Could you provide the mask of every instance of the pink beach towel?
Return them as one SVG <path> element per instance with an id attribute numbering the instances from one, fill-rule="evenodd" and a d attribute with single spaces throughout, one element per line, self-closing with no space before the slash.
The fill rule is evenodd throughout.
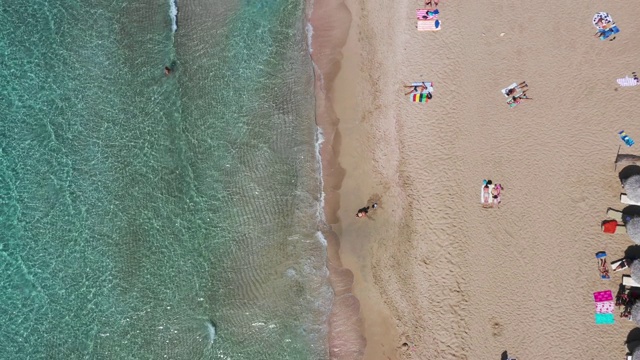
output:
<path id="1" fill-rule="evenodd" d="M 437 13 L 432 16 L 428 16 L 427 13 L 429 11 L 433 12 L 434 11 L 437 9 L 417 9 L 416 11 L 417 19 L 420 20 L 427 20 L 438 19 L 438 15 Z M 427 19 L 423 18 L 423 16 L 427 16 Z"/>
<path id="2" fill-rule="evenodd" d="M 630 77 L 627 77 L 623 78 L 617 79 L 617 83 L 621 86 L 624 87 L 635 86 L 640 85 L 640 81 L 639 83 L 636 79 Z"/>
<path id="3" fill-rule="evenodd" d="M 593 293 L 594 299 L 596 303 L 600 302 L 604 302 L 613 300 L 612 292 L 611 290 L 607 290 L 605 291 L 601 291 L 595 292 Z"/>
<path id="4" fill-rule="evenodd" d="M 596 302 L 596 313 L 613 313 L 615 304 L 613 300 L 610 301 Z"/>

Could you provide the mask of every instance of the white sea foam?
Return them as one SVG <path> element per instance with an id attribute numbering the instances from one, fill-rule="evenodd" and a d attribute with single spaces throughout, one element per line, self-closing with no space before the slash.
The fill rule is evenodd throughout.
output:
<path id="1" fill-rule="evenodd" d="M 214 325 L 211 321 L 207 321 L 206 323 L 207 329 L 209 336 L 209 342 L 212 343 L 213 343 L 216 337 L 216 329 Z"/>
<path id="2" fill-rule="evenodd" d="M 307 43 L 309 51 L 309 54 L 311 54 L 313 50 L 312 45 L 313 28 L 311 24 L 312 23 L 307 22 L 306 28 L 307 38 Z"/>
<path id="3" fill-rule="evenodd" d="M 169 0 L 170 6 L 170 15 L 172 23 L 172 31 L 174 34 L 177 30 L 178 26 L 177 24 L 178 6 L 177 4 L 178 0 Z"/>
<path id="4" fill-rule="evenodd" d="M 323 176 L 322 167 L 321 148 L 324 141 L 323 131 L 320 127 L 316 127 L 315 152 L 320 184 L 320 192 L 317 217 L 323 224 L 325 221 L 324 208 L 324 204 L 325 194 L 323 190 Z"/>

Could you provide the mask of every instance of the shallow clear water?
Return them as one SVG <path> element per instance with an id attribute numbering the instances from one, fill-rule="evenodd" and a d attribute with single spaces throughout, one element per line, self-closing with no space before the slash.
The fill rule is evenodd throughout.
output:
<path id="1" fill-rule="evenodd" d="M 324 244 L 317 234 L 318 187 L 311 68 L 304 46 L 303 2 L 291 0 L 180 1 L 177 33 L 171 32 L 170 4 L 166 1 L 17 1 L 0 2 L 0 83 L 0 324 L 0 359 L 326 359 L 324 318 L 331 302 L 324 262 Z M 162 69 L 170 63 L 175 69 L 167 78 Z"/>

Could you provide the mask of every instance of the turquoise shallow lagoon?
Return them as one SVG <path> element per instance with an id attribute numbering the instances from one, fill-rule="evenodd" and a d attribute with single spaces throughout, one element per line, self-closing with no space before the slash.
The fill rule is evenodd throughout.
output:
<path id="1" fill-rule="evenodd" d="M 316 157 L 312 67 L 305 48 L 304 2 L 292 0 L 179 1 L 176 33 L 172 32 L 171 4 L 166 1 L 72 1 L 17 0 L 0 3 L 0 211 L 0 359 L 323 359 L 327 357 L 325 320 L 332 296 L 326 280 L 324 243 L 317 233 L 320 190 Z M 165 65 L 174 69 L 169 77 L 164 74 Z"/>

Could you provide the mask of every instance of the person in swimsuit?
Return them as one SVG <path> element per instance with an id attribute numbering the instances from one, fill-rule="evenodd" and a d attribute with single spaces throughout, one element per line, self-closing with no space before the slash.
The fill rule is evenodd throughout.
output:
<path id="1" fill-rule="evenodd" d="M 488 183 L 484 185 L 483 190 L 483 201 L 482 199 L 483 206 L 486 206 L 490 204 L 491 194 L 490 187 Z"/>
<path id="2" fill-rule="evenodd" d="M 170 67 L 166 66 L 165 66 L 164 70 L 165 76 L 169 76 L 170 75 L 172 71 Z"/>
<path id="3" fill-rule="evenodd" d="M 423 81 L 422 85 L 415 85 L 403 86 L 406 88 L 411 88 L 412 90 L 404 94 L 407 95 L 414 93 L 420 93 L 423 91 L 429 89 Z"/>
<path id="4" fill-rule="evenodd" d="M 358 210 L 357 214 L 356 212 L 356 217 L 361 218 L 366 217 L 368 213 L 369 208 L 369 205 Z"/>

